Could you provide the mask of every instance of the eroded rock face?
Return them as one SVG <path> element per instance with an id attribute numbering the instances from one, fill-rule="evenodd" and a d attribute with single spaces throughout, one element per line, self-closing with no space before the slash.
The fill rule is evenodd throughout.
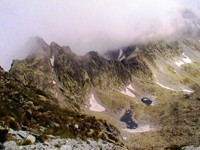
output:
<path id="1" fill-rule="evenodd" d="M 111 89 L 114 87 L 118 87 L 131 81 L 133 75 L 137 75 L 137 71 L 139 78 L 143 74 L 147 76 L 151 76 L 152 75 L 146 64 L 141 60 L 134 58 L 126 60 L 121 62 L 117 60 L 108 60 L 104 58 L 96 52 L 90 52 L 84 56 L 78 56 L 72 52 L 69 47 L 62 47 L 57 44 L 52 42 L 50 46 L 45 43 L 41 38 L 36 38 L 31 40 L 30 48 L 32 53 L 24 60 L 14 60 L 11 67 L 9 73 L 16 77 L 16 79 L 22 82 L 25 86 L 29 86 L 39 90 L 43 92 L 43 95 L 46 94 L 52 102 L 58 105 L 63 108 L 67 108 L 73 110 L 80 110 L 80 106 L 84 104 L 85 96 L 90 92 L 90 88 L 93 86 L 97 87 L 101 89 Z"/>

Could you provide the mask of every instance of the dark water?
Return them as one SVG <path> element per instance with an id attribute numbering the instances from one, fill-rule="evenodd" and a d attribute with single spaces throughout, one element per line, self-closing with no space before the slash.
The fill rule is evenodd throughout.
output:
<path id="1" fill-rule="evenodd" d="M 140 100 L 145 104 L 148 105 L 148 106 L 152 104 L 152 100 L 148 99 L 150 98 L 145 97 Z"/>
<path id="2" fill-rule="evenodd" d="M 125 122 L 127 126 L 128 129 L 135 129 L 139 126 L 138 125 L 135 121 L 134 122 L 132 118 L 133 114 L 132 110 L 128 109 L 130 110 L 126 110 L 125 114 L 121 117 L 120 121 Z"/>

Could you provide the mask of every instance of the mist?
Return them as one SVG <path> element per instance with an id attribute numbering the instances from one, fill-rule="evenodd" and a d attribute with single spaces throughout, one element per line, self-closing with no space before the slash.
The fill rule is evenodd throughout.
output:
<path id="1" fill-rule="evenodd" d="M 54 0 L 36 0 L 32 1 L 22 0 L 0 0 L 0 64 L 4 69 L 8 70 L 13 59 L 21 59 L 27 56 L 28 52 L 22 48 L 30 37 L 37 36 L 42 37 L 48 44 L 53 41 L 63 46 L 70 46 L 73 52 L 82 55 L 91 50 L 97 51 L 101 53 L 109 49 L 119 48 L 137 42 L 144 42 L 148 40 L 161 38 L 172 34 L 182 27 L 184 22 L 182 17 L 180 14 L 180 10 L 189 9 L 199 15 L 200 3 L 198 0 L 122 0 Z"/>

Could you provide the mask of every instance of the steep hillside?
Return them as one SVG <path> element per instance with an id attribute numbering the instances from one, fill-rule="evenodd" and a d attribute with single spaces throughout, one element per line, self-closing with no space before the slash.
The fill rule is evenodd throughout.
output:
<path id="1" fill-rule="evenodd" d="M 26 130 L 32 132 L 37 136 L 38 140 L 43 140 L 47 134 L 51 134 L 59 136 L 65 138 L 76 138 L 78 137 L 82 139 L 92 138 L 96 140 L 101 139 L 120 144 L 120 138 L 119 133 L 116 128 L 110 125 L 106 121 L 98 120 L 94 117 L 90 117 L 81 113 L 78 113 L 68 109 L 60 109 L 54 102 L 53 98 L 44 91 L 31 87 L 26 86 L 13 76 L 8 73 L 1 70 L 0 79 L 0 100 L 1 109 L 0 118 L 1 122 L 0 126 L 5 128 L 9 127 L 15 130 Z M 1 134 L 1 140 L 12 140 L 7 136 L 3 138 Z"/>

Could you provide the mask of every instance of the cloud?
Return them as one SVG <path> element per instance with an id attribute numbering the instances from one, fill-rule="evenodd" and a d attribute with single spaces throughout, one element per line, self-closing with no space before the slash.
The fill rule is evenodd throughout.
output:
<path id="1" fill-rule="evenodd" d="M 144 41 L 147 39 L 163 36 L 173 33 L 178 25 L 177 24 L 181 18 L 179 11 L 186 8 L 194 10 L 198 14 L 200 3 L 198 0 L 125 0 L 74 0 L 36 0 L 32 1 L 22 0 L 15 0 L 9 1 L 5 0 L 1 0 L 0 3 L 0 63 L 4 68 L 9 69 L 12 59 L 21 58 L 26 56 L 28 52 L 22 49 L 25 42 L 32 36 L 40 36 L 48 43 L 54 41 L 61 45 L 69 45 L 75 53 L 82 54 L 92 50 L 103 52 L 108 49 L 117 48 L 127 45 L 132 44 L 137 41 Z"/>

